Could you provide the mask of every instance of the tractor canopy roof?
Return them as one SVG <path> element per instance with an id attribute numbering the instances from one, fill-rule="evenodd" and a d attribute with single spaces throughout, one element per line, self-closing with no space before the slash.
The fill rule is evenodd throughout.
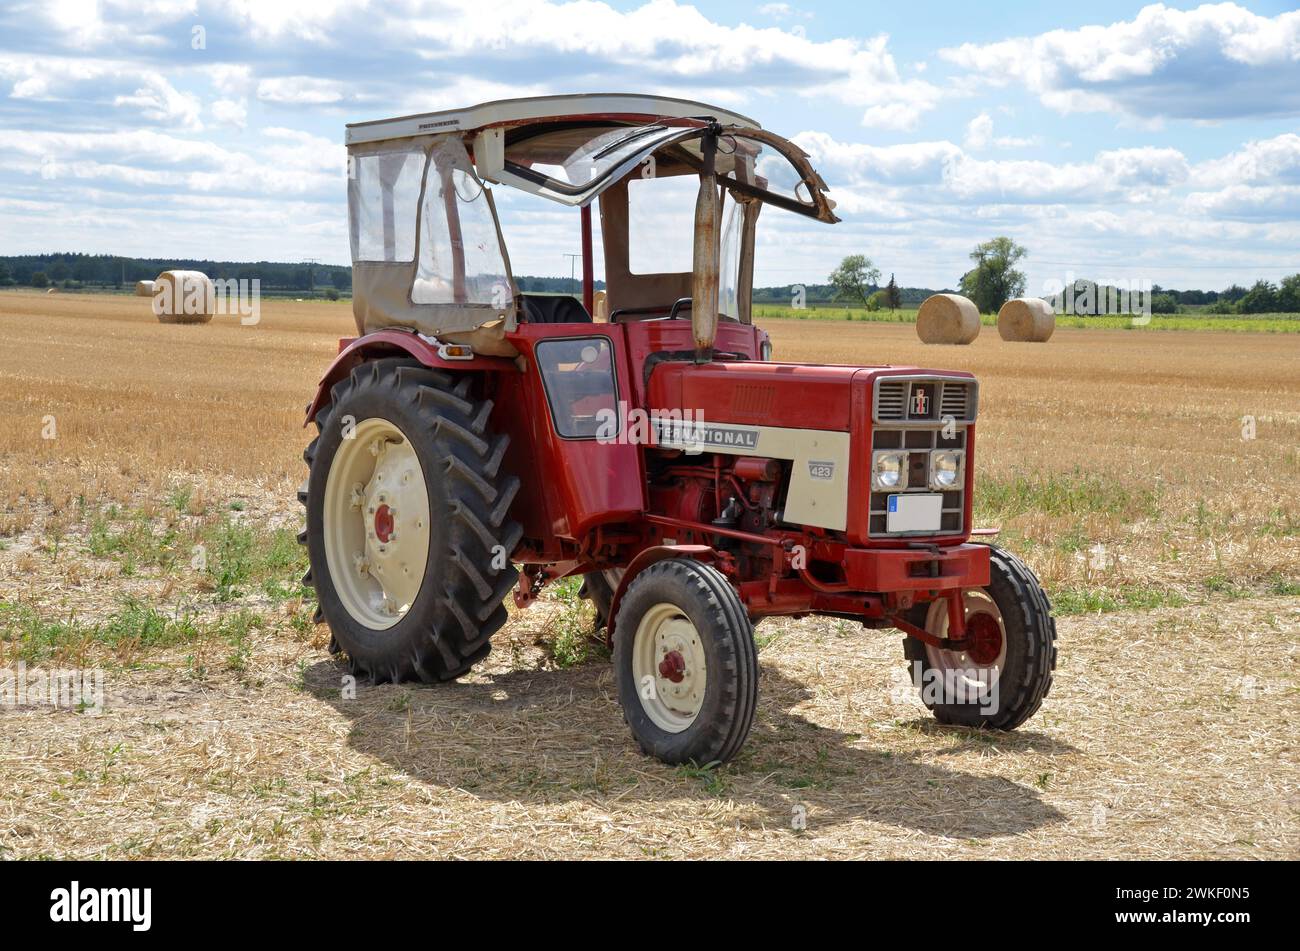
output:
<path id="1" fill-rule="evenodd" d="M 346 128 L 347 145 L 453 131 L 468 132 L 560 121 L 614 121 L 624 124 L 648 124 L 664 118 L 712 118 L 724 124 L 761 129 L 759 122 L 741 114 L 696 101 L 638 94 L 573 94 L 492 101 L 464 108 L 348 124 Z"/>
<path id="2" fill-rule="evenodd" d="M 801 148 L 739 113 L 689 100 L 634 94 L 581 94 L 504 100 L 458 109 L 350 124 L 345 129 L 349 160 L 349 208 L 355 311 L 359 332 L 395 325 L 443 335 L 493 325 L 506 330 L 514 328 L 517 292 L 489 183 L 507 186 L 565 205 L 586 207 L 600 199 L 609 294 L 626 308 L 692 296 L 692 273 L 681 271 L 642 278 L 627 271 L 629 185 L 636 181 L 690 177 L 714 184 L 710 227 L 693 235 L 706 260 L 718 260 L 721 204 L 745 211 L 743 228 L 735 214 L 735 236 L 747 228 L 743 249 L 734 243 L 724 248 L 728 281 L 748 280 L 754 221 L 761 206 L 770 205 L 825 222 L 837 221 L 824 183 Z"/>
<path id="3" fill-rule="evenodd" d="M 761 128 L 757 121 L 738 113 L 696 101 L 636 94 L 578 94 L 503 100 L 457 109 L 349 124 L 345 137 L 351 153 L 361 154 L 455 134 L 464 143 L 478 175 L 485 180 L 518 188 L 567 205 L 586 205 L 655 153 L 665 152 L 675 173 L 697 171 L 703 162 L 701 139 L 711 131 L 721 136 L 714 167 L 722 185 L 760 201 L 827 222 L 837 221 L 823 182 L 798 146 Z"/>

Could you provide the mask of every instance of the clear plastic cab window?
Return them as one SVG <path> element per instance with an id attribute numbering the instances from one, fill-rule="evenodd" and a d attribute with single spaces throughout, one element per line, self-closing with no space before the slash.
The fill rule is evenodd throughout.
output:
<path id="1" fill-rule="evenodd" d="M 351 155 L 349 171 L 349 204 L 352 260 L 359 262 L 413 262 L 415 253 L 416 221 L 421 183 L 426 157 L 423 149 L 406 149 Z"/>
<path id="2" fill-rule="evenodd" d="M 628 270 L 635 275 L 678 274 L 691 272 L 693 268 L 694 215 L 700 179 L 695 175 L 632 177 L 628 182 Z"/>
<path id="3" fill-rule="evenodd" d="M 462 143 L 452 138 L 433 147 L 425 184 L 418 267 L 411 293 L 412 304 L 472 304 L 504 309 L 513 297 L 490 194 L 473 170 Z"/>

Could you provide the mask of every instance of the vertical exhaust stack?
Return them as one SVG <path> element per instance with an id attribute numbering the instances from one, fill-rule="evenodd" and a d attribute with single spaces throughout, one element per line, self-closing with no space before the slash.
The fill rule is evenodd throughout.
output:
<path id="1" fill-rule="evenodd" d="M 716 335 L 720 268 L 720 206 L 718 188 L 715 178 L 717 127 L 702 139 L 703 163 L 700 173 L 700 183 L 695 212 L 694 268 L 691 317 L 696 363 L 711 363 Z"/>

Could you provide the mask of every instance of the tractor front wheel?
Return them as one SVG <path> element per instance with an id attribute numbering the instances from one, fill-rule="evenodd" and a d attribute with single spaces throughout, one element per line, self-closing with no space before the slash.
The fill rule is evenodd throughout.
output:
<path id="1" fill-rule="evenodd" d="M 718 570 L 691 559 L 675 558 L 654 563 L 637 575 L 623 595 L 617 616 L 614 659 L 619 698 L 627 722 L 642 751 L 672 765 L 692 761 L 701 765 L 725 762 L 736 756 L 751 728 L 757 703 L 758 663 L 751 622 L 734 588 Z"/>
<path id="2" fill-rule="evenodd" d="M 996 547 L 991 548 L 991 584 L 963 591 L 968 647 L 964 651 L 944 650 L 908 636 L 904 641 L 904 653 L 924 703 L 942 724 L 1010 730 L 1019 726 L 1036 712 L 1049 691 L 1056 662 L 1055 623 L 1049 602 L 1036 576 L 1019 558 Z M 908 621 L 939 637 L 948 637 L 948 601 L 942 598 L 914 607 Z"/>

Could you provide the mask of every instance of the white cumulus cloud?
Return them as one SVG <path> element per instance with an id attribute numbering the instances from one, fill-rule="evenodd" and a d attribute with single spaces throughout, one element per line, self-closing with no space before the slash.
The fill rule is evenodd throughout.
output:
<path id="1" fill-rule="evenodd" d="M 1157 4 L 1145 7 L 1131 20 L 1046 33 L 983 44 L 969 43 L 939 51 L 941 58 L 969 70 L 984 83 L 1021 83 L 1048 106 L 1062 112 L 1097 111 L 1122 112 L 1141 118 L 1217 119 L 1256 115 L 1291 115 L 1300 113 L 1300 10 L 1263 17 L 1231 2 L 1180 10 Z"/>

